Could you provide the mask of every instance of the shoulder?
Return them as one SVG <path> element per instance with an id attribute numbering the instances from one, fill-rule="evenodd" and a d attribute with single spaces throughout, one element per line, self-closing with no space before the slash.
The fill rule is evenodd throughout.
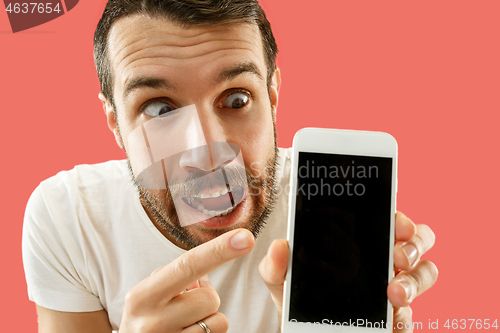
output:
<path id="1" fill-rule="evenodd" d="M 76 165 L 73 169 L 66 171 L 62 171 L 42 182 L 39 187 L 45 190 L 52 188 L 57 188 L 58 190 L 67 189 L 74 187 L 85 188 L 96 185 L 102 186 L 106 184 L 111 184 L 116 182 L 120 183 L 123 181 L 130 180 L 128 172 L 127 165 L 125 160 L 113 160 L 107 162 L 89 165 L 90 164 Z"/>
<path id="2" fill-rule="evenodd" d="M 41 183 L 33 192 L 28 202 L 24 218 L 22 242 L 22 252 L 29 297 L 33 301 L 39 305 L 53 310 L 75 312 L 96 311 L 103 308 L 99 296 L 99 278 L 102 274 L 95 265 L 106 253 L 101 247 L 111 243 L 113 233 L 108 232 L 113 226 L 113 222 L 109 217 L 120 203 L 125 205 L 132 201 L 134 188 L 128 175 L 127 165 L 125 161 L 111 161 L 93 165 L 80 165 L 68 171 L 63 171 Z M 129 215 L 125 208 L 124 214 Z"/>
<path id="3" fill-rule="evenodd" d="M 278 156 L 279 172 L 278 177 L 283 176 L 289 175 L 290 171 L 291 163 L 292 152 L 292 148 L 278 148 Z"/>
<path id="4" fill-rule="evenodd" d="M 292 149 L 290 148 L 278 148 L 278 156 L 277 160 L 278 166 L 276 173 L 276 178 L 279 184 L 283 186 L 288 185 L 290 178 L 291 165 Z"/>
<path id="5" fill-rule="evenodd" d="M 292 148 L 278 148 L 279 153 L 280 157 L 290 160 L 292 153 Z"/>
<path id="6" fill-rule="evenodd" d="M 45 200 L 57 200 L 59 204 L 79 198 L 91 197 L 97 195 L 101 197 L 106 193 L 130 186 L 131 182 L 127 167 L 126 160 L 115 160 L 91 165 L 85 164 L 76 166 L 72 169 L 67 171 L 62 171 L 55 175 L 41 182 L 30 199 L 30 201 L 43 199 Z"/>
<path id="7" fill-rule="evenodd" d="M 98 211 L 103 211 L 98 207 L 111 209 L 120 202 L 119 198 L 130 197 L 135 192 L 128 172 L 126 160 L 110 161 L 103 163 L 91 165 L 79 165 L 71 170 L 61 172 L 41 182 L 32 194 L 26 207 L 25 218 L 25 227 L 39 224 L 50 229 L 49 223 L 55 229 L 64 225 L 73 224 L 75 220 L 79 220 L 83 217 L 87 217 Z"/>

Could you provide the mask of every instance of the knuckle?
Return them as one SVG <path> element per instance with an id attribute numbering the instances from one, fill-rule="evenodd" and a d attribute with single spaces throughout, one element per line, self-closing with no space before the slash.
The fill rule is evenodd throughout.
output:
<path id="1" fill-rule="evenodd" d="M 429 248 L 430 248 L 435 244 L 436 236 L 433 230 L 429 227 L 427 227 L 428 229 L 429 234 L 431 241 L 430 239 L 430 244 Z"/>
<path id="2" fill-rule="evenodd" d="M 225 245 L 220 242 L 217 242 L 214 247 L 212 255 L 216 262 L 225 262 L 226 260 L 226 250 L 227 252 Z"/>
<path id="3" fill-rule="evenodd" d="M 219 309 L 220 305 L 220 300 L 219 296 L 215 290 L 206 288 L 202 288 L 206 290 L 204 290 L 205 301 L 208 309 L 214 312 L 215 312 Z"/>
<path id="4" fill-rule="evenodd" d="M 412 319 L 413 311 L 411 307 L 409 306 L 402 308 L 403 310 L 403 315 L 406 320 L 411 321 Z"/>
<path id="5" fill-rule="evenodd" d="M 192 301 L 196 306 L 197 311 L 201 311 L 204 313 L 209 313 L 214 314 L 219 307 L 218 296 L 215 298 L 212 292 L 209 288 L 197 288 L 190 291 L 192 297 Z"/>
<path id="6" fill-rule="evenodd" d="M 408 313 L 410 316 L 411 318 L 413 315 L 413 310 L 410 306 L 406 307 L 408 308 Z"/>
<path id="7" fill-rule="evenodd" d="M 407 322 L 412 320 L 413 311 L 412 310 L 410 306 L 405 306 L 407 307 L 401 307 L 396 311 L 395 316 L 396 321 L 401 322 Z"/>
<path id="8" fill-rule="evenodd" d="M 144 317 L 142 320 L 138 320 L 135 324 L 135 329 L 139 332 L 151 332 L 154 327 L 154 326 L 150 320 L 146 320 Z"/>
<path id="9" fill-rule="evenodd" d="M 195 261 L 192 255 L 188 252 L 185 253 L 185 254 L 181 256 L 177 261 L 176 259 L 173 269 L 175 274 L 187 279 L 192 277 L 196 275 L 196 268 Z"/>
<path id="10" fill-rule="evenodd" d="M 229 325 L 227 317 L 222 313 L 217 313 L 218 326 L 222 332 L 227 332 Z"/>
<path id="11" fill-rule="evenodd" d="M 397 309 L 394 314 L 394 332 L 403 332 L 407 333 L 412 332 L 412 311 L 411 307 L 407 306 L 406 307 L 402 307 Z"/>
<path id="12" fill-rule="evenodd" d="M 198 294 L 197 298 L 197 302 L 200 308 L 204 309 L 212 313 L 215 313 L 218 309 L 220 305 L 220 299 L 216 291 L 208 288 L 201 288 L 196 290 Z"/>
<path id="13" fill-rule="evenodd" d="M 135 291 L 134 293 L 134 289 L 131 289 L 130 291 L 126 293 L 125 298 L 125 304 L 133 304 L 135 299 L 137 298 Z"/>
<path id="14" fill-rule="evenodd" d="M 425 260 L 423 260 L 421 265 L 424 267 L 428 277 L 428 280 L 430 280 L 432 285 L 435 281 L 436 281 L 439 274 L 439 272 L 437 266 L 431 261 Z"/>
<path id="15" fill-rule="evenodd" d="M 413 238 L 413 242 L 415 245 L 418 251 L 418 255 L 420 256 L 427 251 L 426 250 L 426 245 L 424 240 L 421 236 L 421 235 L 417 233 Z"/>
<path id="16" fill-rule="evenodd" d="M 426 250 L 431 249 L 435 242 L 435 234 L 429 226 L 424 224 L 420 224 L 422 225 L 418 225 L 418 231 L 416 235 L 420 238 Z"/>
<path id="17" fill-rule="evenodd" d="M 421 260 L 415 270 L 414 270 L 407 275 L 412 280 L 412 283 L 415 283 L 417 288 L 418 294 L 422 293 L 433 285 L 437 277 L 437 268 L 431 261 Z"/>
<path id="18" fill-rule="evenodd" d="M 125 306 L 130 314 L 137 314 L 138 310 L 142 307 L 140 305 L 142 297 L 141 296 L 142 292 L 141 292 L 136 288 L 132 288 L 125 296 Z"/>
<path id="19" fill-rule="evenodd" d="M 401 320 L 403 309 L 402 307 L 394 307 L 393 321 L 394 320 L 396 322 L 401 321 Z"/>
<path id="20" fill-rule="evenodd" d="M 408 281 L 416 288 L 417 292 L 418 293 L 419 293 L 421 284 L 421 279 L 420 272 L 417 270 L 415 270 L 406 275 Z M 414 288 L 413 290 L 415 290 Z"/>

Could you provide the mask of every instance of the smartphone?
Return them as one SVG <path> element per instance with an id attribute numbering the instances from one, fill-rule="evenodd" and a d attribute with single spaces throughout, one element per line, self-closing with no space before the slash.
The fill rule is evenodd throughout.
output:
<path id="1" fill-rule="evenodd" d="M 390 134 L 378 132 L 306 128 L 297 132 L 294 138 L 288 228 L 289 260 L 284 292 L 282 331 L 286 333 L 295 332 L 392 332 L 392 318 L 393 310 L 387 296 L 387 287 L 394 275 L 393 263 L 394 225 L 396 209 L 397 175 L 397 142 Z"/>

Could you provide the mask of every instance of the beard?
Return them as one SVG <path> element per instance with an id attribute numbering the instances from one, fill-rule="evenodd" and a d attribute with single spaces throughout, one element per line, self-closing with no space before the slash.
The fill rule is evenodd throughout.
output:
<path id="1" fill-rule="evenodd" d="M 201 188 L 191 188 L 174 184 L 163 190 L 154 190 L 141 187 L 134 174 L 127 153 L 127 164 L 134 185 L 138 192 L 141 203 L 148 214 L 154 221 L 159 226 L 178 242 L 188 249 L 193 248 L 224 233 L 237 228 L 244 227 L 257 237 L 262 230 L 276 202 L 277 197 L 276 184 L 276 170 L 278 166 L 278 152 L 275 131 L 274 148 L 264 167 L 264 171 L 257 176 L 252 174 L 247 168 L 240 170 L 225 169 L 225 177 L 229 178 L 232 184 L 248 187 L 246 200 L 251 200 L 253 209 L 247 221 L 240 221 L 229 227 L 217 229 L 208 229 L 199 224 L 182 227 L 174 205 L 174 198 L 189 197 Z M 195 234 L 202 233 L 203 237 L 195 236 L 194 230 L 199 231 Z M 192 174 L 190 178 L 195 179 L 200 175 Z M 210 183 L 204 186 L 210 188 Z"/>

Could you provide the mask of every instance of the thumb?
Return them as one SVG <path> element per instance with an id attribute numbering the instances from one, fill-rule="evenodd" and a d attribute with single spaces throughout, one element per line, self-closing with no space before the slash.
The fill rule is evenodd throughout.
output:
<path id="1" fill-rule="evenodd" d="M 286 276 L 288 260 L 288 241 L 281 239 L 273 241 L 273 242 L 270 246 L 267 254 L 262 260 L 259 266 L 259 272 L 264 282 L 271 293 L 274 302 L 277 308 L 280 322 L 281 322 L 283 297 L 283 289 Z"/>

